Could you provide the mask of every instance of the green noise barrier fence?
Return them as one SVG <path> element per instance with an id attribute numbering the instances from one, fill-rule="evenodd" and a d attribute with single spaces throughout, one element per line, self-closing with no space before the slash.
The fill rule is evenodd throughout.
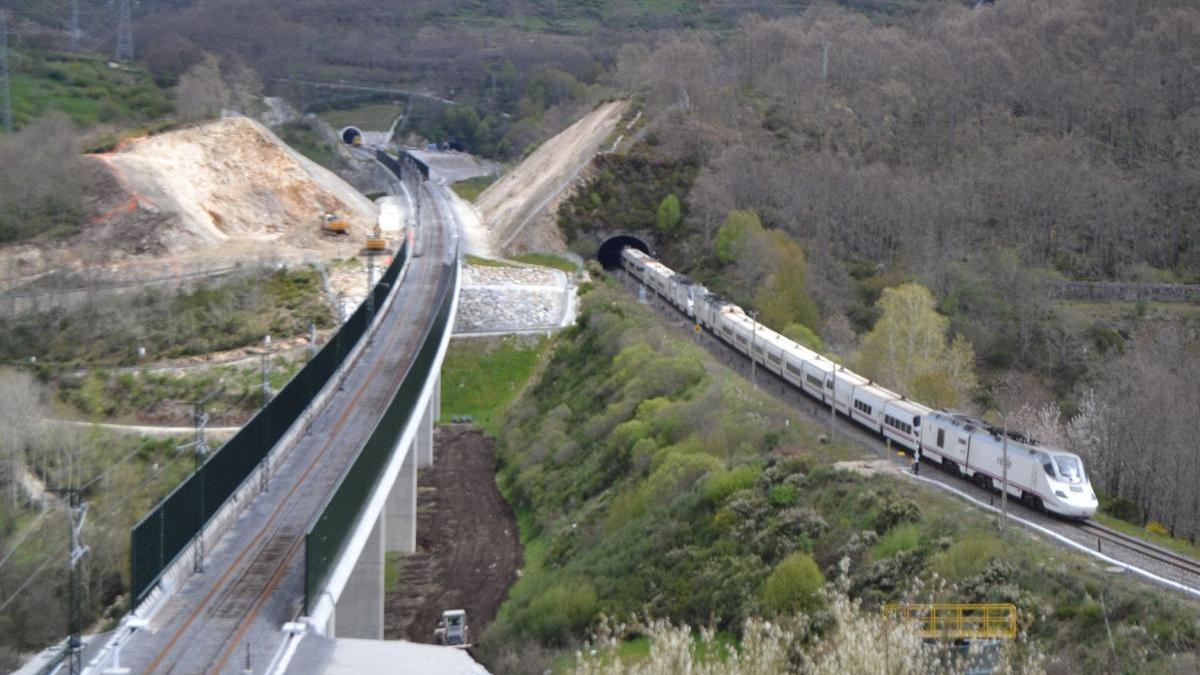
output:
<path id="1" fill-rule="evenodd" d="M 449 323 L 458 273 L 457 263 L 451 263 L 447 272 L 442 274 L 437 314 L 424 336 L 419 350 L 382 418 L 355 460 L 341 476 L 337 488 L 324 505 L 320 515 L 306 534 L 305 549 L 305 592 L 306 614 L 311 614 L 332 570 L 409 420 L 415 415 L 419 397 L 432 371 L 439 347 L 446 332 L 452 329 Z"/>
<path id="2" fill-rule="evenodd" d="M 391 292 L 408 255 L 408 246 L 404 244 L 371 293 L 329 341 L 238 433 L 204 461 L 191 476 L 172 491 L 147 515 L 131 529 L 131 584 L 135 604 L 142 601 L 180 554 L 260 464 L 336 372 L 363 336 L 373 320 L 374 308 L 380 308 Z"/>

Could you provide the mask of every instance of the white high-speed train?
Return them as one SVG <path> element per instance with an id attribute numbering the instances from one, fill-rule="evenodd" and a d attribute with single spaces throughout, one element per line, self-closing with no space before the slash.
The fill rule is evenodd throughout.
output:
<path id="1" fill-rule="evenodd" d="M 620 255 L 623 268 L 711 333 L 821 403 L 909 451 L 921 450 L 923 460 L 938 462 L 945 468 L 998 492 L 1002 487 L 1005 443 L 1000 430 L 980 420 L 949 411 L 937 411 L 884 388 L 749 318 L 740 307 L 725 301 L 636 248 L 625 247 Z M 1007 442 L 1009 495 L 1038 508 L 1072 518 L 1091 518 L 1099 504 L 1078 456 L 1063 450 L 1038 445 L 1012 433 Z"/>

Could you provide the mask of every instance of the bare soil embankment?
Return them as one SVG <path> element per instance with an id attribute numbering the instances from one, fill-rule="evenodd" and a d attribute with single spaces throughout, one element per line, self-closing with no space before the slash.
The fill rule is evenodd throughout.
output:
<path id="1" fill-rule="evenodd" d="M 495 484 L 495 443 L 474 427 L 448 424 L 435 430 L 435 464 L 421 471 L 419 478 L 417 552 L 401 559 L 398 583 L 385 598 L 385 638 L 432 644 L 437 620 L 445 609 L 466 609 L 472 641 L 478 638 L 496 615 L 523 562 L 515 516 Z"/>
<path id="2" fill-rule="evenodd" d="M 532 251 L 558 250 L 566 246 L 554 217 L 557 204 L 567 197 L 580 175 L 616 128 L 626 108 L 626 101 L 615 101 L 603 104 L 556 136 L 544 143 L 524 161 L 481 194 L 475 205 L 481 214 L 496 250 L 509 255 Z"/>
<path id="3" fill-rule="evenodd" d="M 62 287 L 80 279 L 98 283 L 194 273 L 243 261 L 323 259 L 353 255 L 376 222 L 376 206 L 332 173 L 290 149 L 263 126 L 247 118 L 229 118 L 126 142 L 113 152 L 90 156 L 90 178 L 86 203 L 91 215 L 80 233 L 67 239 L 38 241 L 0 248 L 0 291 L 34 287 Z M 332 210 L 349 219 L 351 236 L 331 238 L 320 232 L 321 216 Z"/>

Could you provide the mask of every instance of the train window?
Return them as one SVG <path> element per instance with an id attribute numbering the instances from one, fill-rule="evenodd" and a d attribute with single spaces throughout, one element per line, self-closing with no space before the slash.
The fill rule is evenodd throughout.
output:
<path id="1" fill-rule="evenodd" d="M 781 359 L 777 356 L 773 354 L 768 354 L 768 360 L 772 363 L 777 364 L 777 365 L 781 363 Z"/>
<path id="2" fill-rule="evenodd" d="M 913 418 L 912 425 L 915 428 L 919 428 L 921 423 L 921 418 L 918 416 Z"/>
<path id="3" fill-rule="evenodd" d="M 810 374 L 806 374 L 806 379 L 810 385 L 820 388 L 822 385 L 821 379 L 817 377 Z"/>
<path id="4" fill-rule="evenodd" d="M 786 370 L 791 374 L 797 377 L 800 377 L 802 373 L 800 369 L 788 362 L 785 366 Z"/>
<path id="5" fill-rule="evenodd" d="M 1044 470 L 1046 474 L 1052 478 L 1056 477 L 1053 465 L 1048 459 L 1043 465 Z"/>
<path id="6" fill-rule="evenodd" d="M 832 379 L 830 379 L 826 381 L 826 388 L 831 390 L 834 388 L 834 384 Z"/>
<path id="7" fill-rule="evenodd" d="M 1082 472 L 1079 461 L 1075 457 L 1068 455 L 1055 455 L 1054 460 L 1060 473 L 1067 482 L 1072 483 L 1079 483 L 1082 479 Z"/>
<path id="8" fill-rule="evenodd" d="M 871 406 L 863 402 L 856 399 L 854 402 L 854 406 L 861 411 L 869 415 L 871 414 L 872 410 Z"/>
<path id="9" fill-rule="evenodd" d="M 944 448 L 945 433 L 944 429 L 938 429 L 937 439 L 936 443 L 939 448 Z"/>

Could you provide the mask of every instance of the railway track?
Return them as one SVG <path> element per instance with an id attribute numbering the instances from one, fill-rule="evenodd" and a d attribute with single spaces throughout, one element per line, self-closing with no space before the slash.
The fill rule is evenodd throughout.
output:
<path id="1" fill-rule="evenodd" d="M 1065 519 L 1025 505 L 1014 499 L 1008 501 L 1009 512 L 1120 562 L 1195 589 L 1200 589 L 1200 563 L 1174 552 L 1092 521 L 1081 522 Z M 757 372 L 758 386 L 790 406 L 815 424 L 827 427 L 835 437 L 857 444 L 875 455 L 898 464 L 908 464 L 888 450 L 881 437 L 853 424 L 840 413 L 831 416 L 829 409 L 775 374 L 760 367 Z M 934 462 L 922 462 L 922 478 L 928 477 L 980 501 L 998 507 L 1000 502 L 999 491 L 988 489 L 963 478 Z M 748 377 L 750 359 L 706 330 L 694 335 L 702 347 L 744 377 Z M 657 313 L 691 333 L 694 321 L 647 286 L 644 299 Z M 629 290 L 637 296 L 640 283 L 621 270 L 618 275 Z"/>
<path id="2" fill-rule="evenodd" d="M 1107 553 L 1114 550 L 1125 549 L 1155 561 L 1162 565 L 1176 570 L 1182 575 L 1190 575 L 1195 579 L 1200 579 L 1200 562 L 1097 522 L 1088 520 L 1080 523 L 1076 527 L 1095 539 L 1098 552 Z"/>
<path id="3" fill-rule="evenodd" d="M 449 244 L 453 222 L 433 209 L 419 234 L 430 254 L 412 262 L 404 285 L 413 287 L 409 296 L 397 297 L 370 352 L 374 356 L 358 365 L 346 379 L 347 399 L 323 412 L 313 427 L 306 452 L 297 452 L 281 466 L 270 497 L 248 521 L 255 523 L 241 532 L 231 531 L 225 539 L 234 539 L 224 563 L 214 563 L 211 580 L 196 574 L 179 593 L 187 595 L 174 610 L 167 610 L 155 637 L 127 650 L 137 673 L 241 672 L 243 649 L 246 661 L 260 667 L 270 659 L 278 640 L 263 640 L 264 636 L 278 637 L 279 625 L 296 617 L 301 610 L 296 596 L 303 594 L 303 567 L 304 533 L 329 490 L 334 489 L 344 463 L 353 459 L 354 448 L 361 447 L 401 382 L 420 345 L 405 342 L 414 335 L 406 326 L 425 326 L 434 318 L 434 303 L 422 301 L 442 287 L 443 252 Z"/>

